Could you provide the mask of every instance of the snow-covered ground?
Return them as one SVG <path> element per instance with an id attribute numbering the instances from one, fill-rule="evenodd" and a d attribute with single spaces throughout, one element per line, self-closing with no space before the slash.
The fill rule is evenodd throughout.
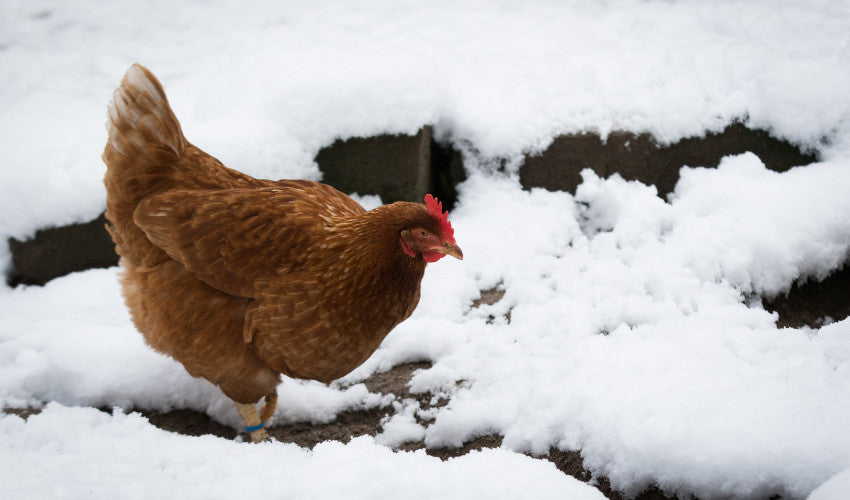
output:
<path id="1" fill-rule="evenodd" d="M 466 260 L 429 265 L 417 313 L 393 332 L 379 351 L 339 386 L 284 381 L 275 421 L 332 419 L 339 411 L 387 403 L 356 382 L 402 361 L 429 359 L 434 367 L 414 374 L 412 389 L 451 394 L 449 406 L 425 411 L 436 420 L 427 430 L 415 422 L 416 403 L 410 400 L 378 437 L 321 445 L 311 452 L 281 442 L 250 447 L 216 438 L 189 438 L 158 430 L 136 413 L 107 415 L 88 406 L 156 409 L 193 408 L 235 427 L 239 420 L 228 400 L 208 383 L 189 377 L 177 363 L 149 351 L 131 325 L 116 283 L 116 270 L 93 270 L 58 279 L 43 287 L 0 289 L 0 406 L 48 406 L 27 420 L 0 415 L 0 487 L 5 498 L 223 497 L 244 493 L 291 497 L 542 497 L 601 498 L 598 492 L 519 452 L 545 453 L 552 447 L 581 450 L 587 467 L 630 494 L 654 482 L 667 492 L 693 493 L 702 498 L 784 496 L 838 500 L 850 488 L 850 320 L 826 321 L 821 329 L 780 329 L 754 296 L 783 294 L 796 279 L 825 277 L 848 259 L 850 248 L 850 5 L 846 1 L 376 2 L 119 2 L 3 1 L 0 6 L 0 239 L 29 236 L 38 227 L 91 219 L 103 209 L 102 162 L 106 103 L 130 63 L 144 63 L 160 77 L 189 139 L 232 167 L 260 176 L 320 178 L 312 157 L 336 137 L 415 131 L 425 123 L 464 150 L 469 175 L 451 218 Z M 822 162 L 780 174 L 768 171 L 752 153 L 726 158 L 716 170 L 684 165 L 677 188 L 666 203 L 648 185 L 587 174 L 576 195 L 521 189 L 514 171 L 495 173 L 491 160 L 543 149 L 559 132 L 646 130 L 665 142 L 721 128 L 736 119 L 818 152 Z M 443 462 L 421 453 L 391 453 L 385 446 L 422 438 L 430 446 L 454 445 L 493 432 L 505 436 L 503 447 Z M 498 286 L 507 292 L 497 304 L 470 308 L 480 290 Z"/>

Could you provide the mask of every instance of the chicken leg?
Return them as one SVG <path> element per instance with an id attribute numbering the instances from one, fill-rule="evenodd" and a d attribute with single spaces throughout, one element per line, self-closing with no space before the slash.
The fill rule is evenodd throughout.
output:
<path id="1" fill-rule="evenodd" d="M 250 403 L 246 404 L 240 403 L 236 403 L 237 410 L 245 423 L 250 436 L 253 443 L 263 442 L 271 440 L 270 436 L 262 426 L 275 412 L 277 401 L 277 391 L 265 395 L 265 403 L 258 414 L 255 404 Z"/>

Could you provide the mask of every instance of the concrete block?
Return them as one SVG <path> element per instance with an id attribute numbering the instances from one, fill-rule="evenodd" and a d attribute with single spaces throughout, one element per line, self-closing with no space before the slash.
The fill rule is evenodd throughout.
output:
<path id="1" fill-rule="evenodd" d="M 113 243 L 105 228 L 106 218 L 102 213 L 98 218 L 88 222 L 38 230 L 32 238 L 23 241 L 13 238 L 8 241 L 14 267 L 12 274 L 6 278 L 11 285 L 19 284 L 42 285 L 53 278 L 88 269 L 109 267 L 117 264 L 118 256 L 115 252 Z"/>
<path id="2" fill-rule="evenodd" d="M 423 127 L 415 136 L 403 135 L 383 135 L 366 138 L 352 138 L 345 140 L 339 140 L 319 151 L 316 160 L 323 175 L 322 182 L 333 186 L 346 193 L 371 194 L 379 194 L 385 203 L 397 201 L 421 201 L 432 185 L 431 164 L 431 151 L 432 135 L 430 127 Z"/>
<path id="3" fill-rule="evenodd" d="M 541 154 L 527 156 L 520 170 L 520 180 L 524 188 L 541 187 L 551 190 L 563 190 L 573 193 L 581 181 L 580 170 L 589 168 L 604 178 L 617 173 L 627 180 L 636 180 L 656 186 L 660 196 L 665 196 L 674 189 L 682 166 L 716 167 L 724 156 L 743 153 L 749 151 L 759 156 L 768 168 L 780 172 L 795 166 L 804 165 L 817 161 L 816 155 L 802 150 L 786 141 L 771 137 L 767 131 L 750 129 L 739 123 L 729 125 L 721 133 L 709 133 L 704 137 L 688 138 L 670 145 L 659 145 L 650 135 L 625 132 L 612 132 L 604 143 L 597 133 L 573 134 L 560 136 Z"/>

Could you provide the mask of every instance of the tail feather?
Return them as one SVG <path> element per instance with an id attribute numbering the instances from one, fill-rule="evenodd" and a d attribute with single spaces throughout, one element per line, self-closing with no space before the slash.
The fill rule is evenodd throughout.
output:
<path id="1" fill-rule="evenodd" d="M 107 131 L 109 137 L 102 157 L 108 168 L 104 180 L 107 193 L 107 206 L 106 215 L 111 224 L 110 230 L 119 253 L 133 261 L 141 262 L 143 256 L 156 251 L 133 221 L 133 213 L 141 200 L 147 196 L 171 189 L 224 189 L 240 186 L 256 185 L 263 182 L 224 166 L 217 160 L 188 142 L 169 104 L 162 86 L 151 72 L 139 64 L 134 64 L 127 72 L 114 94 L 108 109 Z"/>
<path id="2" fill-rule="evenodd" d="M 143 168 L 154 168 L 155 165 L 139 164 L 138 157 L 148 158 L 154 153 L 169 152 L 175 156 L 171 160 L 178 160 L 185 152 L 186 140 L 176 117 L 170 107 L 161 84 L 150 71 L 138 64 L 134 64 L 128 71 L 115 91 L 108 110 L 107 129 L 109 133 L 108 147 L 104 154 L 104 159 L 110 169 Z M 111 154 L 110 146 L 117 155 Z M 130 161 L 123 161 L 122 156 Z"/>
<path id="3" fill-rule="evenodd" d="M 133 211 L 141 199 L 148 195 L 173 186 L 177 172 L 189 145 L 181 129 L 179 122 L 170 107 L 161 84 L 151 72 L 139 64 L 134 64 L 127 72 L 113 95 L 113 99 L 108 108 L 107 132 L 109 137 L 102 157 L 108 169 L 104 180 L 107 191 L 107 217 L 112 225 L 110 231 L 120 254 L 125 255 L 129 242 L 143 237 L 141 231 L 132 222 Z"/>

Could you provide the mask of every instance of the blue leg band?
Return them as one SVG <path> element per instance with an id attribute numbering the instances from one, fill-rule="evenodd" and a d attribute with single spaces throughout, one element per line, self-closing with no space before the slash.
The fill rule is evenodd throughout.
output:
<path id="1" fill-rule="evenodd" d="M 247 432 L 250 432 L 258 430 L 264 428 L 265 423 L 260 423 L 260 424 L 253 426 L 249 426 L 245 428 L 246 433 Z"/>

